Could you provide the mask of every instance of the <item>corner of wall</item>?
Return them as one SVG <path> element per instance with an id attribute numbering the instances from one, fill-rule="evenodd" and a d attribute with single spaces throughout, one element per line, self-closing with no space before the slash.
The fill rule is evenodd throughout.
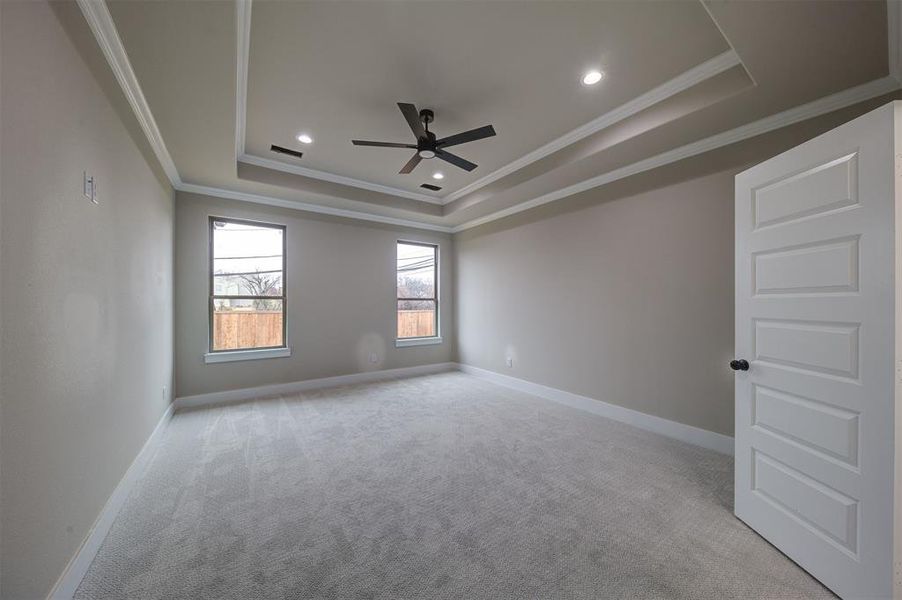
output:
<path id="1" fill-rule="evenodd" d="M 76 3 L 0 2 L 2 41 L 2 129 L 0 207 L 0 279 L 4 282 L 29 280 L 36 287 L 2 285 L 0 312 L 0 403 L 3 409 L 0 424 L 0 561 L 2 598 L 43 597 L 92 528 L 92 524 L 162 415 L 171 410 L 173 331 L 173 260 L 174 189 L 164 176 Z M 101 194 L 98 205 L 83 197 L 80 182 L 85 170 L 99 178 Z M 42 252 L 22 251 L 39 238 Z M 60 488 L 60 473 L 70 475 Z"/>

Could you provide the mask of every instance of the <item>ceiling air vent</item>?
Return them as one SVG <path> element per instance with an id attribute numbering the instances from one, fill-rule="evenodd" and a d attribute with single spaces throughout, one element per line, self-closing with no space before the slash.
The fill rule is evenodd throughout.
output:
<path id="1" fill-rule="evenodd" d="M 439 186 L 425 183 L 420 186 L 421 187 L 427 189 L 431 191 L 440 191 L 442 188 Z"/>
<path id="2" fill-rule="evenodd" d="M 302 158 L 303 154 L 302 152 L 272 144 L 271 147 L 271 151 L 292 156 L 296 158 Z"/>

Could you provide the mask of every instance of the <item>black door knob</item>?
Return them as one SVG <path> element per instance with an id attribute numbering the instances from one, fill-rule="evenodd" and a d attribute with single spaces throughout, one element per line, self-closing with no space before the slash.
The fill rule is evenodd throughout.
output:
<path id="1" fill-rule="evenodd" d="M 748 361 L 744 359 L 739 359 L 737 360 L 732 360 L 730 363 L 730 367 L 735 371 L 748 371 L 750 366 Z"/>

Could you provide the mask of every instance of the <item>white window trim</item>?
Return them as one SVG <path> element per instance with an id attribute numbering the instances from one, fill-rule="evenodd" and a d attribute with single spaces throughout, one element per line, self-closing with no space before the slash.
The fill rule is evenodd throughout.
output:
<path id="1" fill-rule="evenodd" d="M 400 347 L 421 346 L 442 344 L 443 340 L 441 336 L 434 336 L 436 337 L 416 338 L 404 338 L 396 339 L 395 344 L 396 347 Z"/>
<path id="2" fill-rule="evenodd" d="M 213 343 L 213 335 L 212 328 L 213 322 L 212 301 L 208 309 L 208 350 L 204 355 L 204 362 L 207 364 L 286 357 L 291 357 L 291 349 L 288 345 L 287 306 L 287 290 L 285 284 L 287 272 L 287 238 L 288 226 L 284 223 L 273 223 L 235 217 L 226 217 L 208 214 L 207 218 L 210 225 L 208 231 L 209 274 L 210 282 L 209 294 L 211 300 L 215 297 L 213 286 L 213 220 L 218 219 L 229 222 L 257 224 L 263 227 L 281 228 L 283 237 L 282 252 L 282 275 L 283 295 L 281 296 L 283 321 L 283 340 L 284 346 L 272 348 L 244 348 L 235 350 L 219 351 L 211 351 Z"/>
<path id="3" fill-rule="evenodd" d="M 441 325 L 440 296 L 443 288 L 440 286 L 441 262 L 440 256 L 441 244 L 437 242 L 431 242 L 419 241 L 411 239 L 397 238 L 395 247 L 397 253 L 397 243 L 406 243 L 433 246 L 435 249 L 435 279 L 434 284 L 436 291 L 435 299 L 436 313 L 435 321 L 436 327 L 436 335 L 431 337 L 419 338 L 396 338 L 395 343 L 396 348 L 443 344 Z M 395 317 L 395 332 L 397 328 L 398 319 L 396 310 Z M 397 306 L 397 291 L 395 297 L 396 299 L 395 306 Z"/>
<path id="4" fill-rule="evenodd" d="M 291 347 L 278 347 L 280 348 L 256 349 L 248 349 L 229 351 L 207 352 L 204 356 L 204 360 L 206 364 L 263 359 L 291 357 Z"/>

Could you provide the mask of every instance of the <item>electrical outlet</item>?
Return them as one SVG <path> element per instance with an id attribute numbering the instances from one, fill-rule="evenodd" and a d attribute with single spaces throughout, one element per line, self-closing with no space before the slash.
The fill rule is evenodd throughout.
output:
<path id="1" fill-rule="evenodd" d="M 513 366 L 513 358 L 509 356 L 507 357 L 506 358 L 506 365 L 508 368 L 512 368 Z"/>
<path id="2" fill-rule="evenodd" d="M 378 357 L 377 353 L 373 352 L 375 353 L 370 353 L 369 358 L 370 363 L 377 363 L 378 361 Z"/>

